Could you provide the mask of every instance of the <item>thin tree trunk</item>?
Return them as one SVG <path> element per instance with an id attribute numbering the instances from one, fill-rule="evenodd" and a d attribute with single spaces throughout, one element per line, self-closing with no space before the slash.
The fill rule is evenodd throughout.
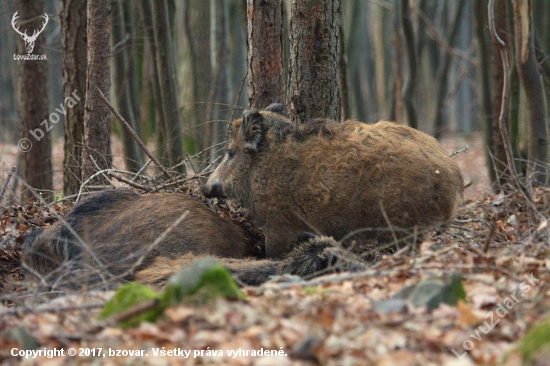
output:
<path id="1" fill-rule="evenodd" d="M 69 98 L 74 91 L 83 99 L 86 89 L 87 57 L 87 0 L 63 0 L 60 16 L 62 44 L 63 94 L 65 98 Z M 85 104 L 83 100 L 66 110 L 64 134 L 63 187 L 64 196 L 68 196 L 78 193 L 81 182 L 81 171 L 84 115 Z"/>
<path id="2" fill-rule="evenodd" d="M 491 149 L 494 161 L 494 169 L 496 172 L 496 177 L 500 187 L 510 181 L 510 174 L 504 174 L 507 168 L 507 160 L 504 141 L 500 132 L 499 119 L 503 89 L 503 81 L 504 77 L 502 67 L 501 54 L 498 46 L 493 43 L 491 47 L 492 53 L 491 65 L 493 86 L 494 92 L 492 106 L 492 129 L 493 143 Z M 495 4 L 495 25 L 497 33 L 506 45 L 508 54 L 511 55 L 511 43 L 508 37 L 509 31 L 507 23 L 507 12 L 505 0 L 497 0 Z M 508 120 L 505 125 L 508 126 Z"/>
<path id="3" fill-rule="evenodd" d="M 348 13 L 347 22 L 343 24 L 345 26 L 344 33 L 347 39 L 345 50 L 348 62 L 347 69 L 349 92 L 349 102 L 351 106 L 349 109 L 349 113 L 352 118 L 363 121 L 369 120 L 367 111 L 374 110 L 377 103 L 376 98 L 371 98 L 367 96 L 369 93 L 368 87 L 375 87 L 374 83 L 369 83 L 365 82 L 366 77 L 369 73 L 374 64 L 369 58 L 371 43 L 368 28 L 368 13 L 370 4 L 361 0 L 352 0 L 347 11 Z"/>
<path id="4" fill-rule="evenodd" d="M 289 112 L 292 120 L 298 123 L 302 123 L 314 118 L 329 118 L 337 121 L 339 117 L 339 40 L 340 4 L 339 0 L 292 0 L 290 26 L 290 42 L 289 95 Z"/>
<path id="5" fill-rule="evenodd" d="M 387 41 L 384 36 L 385 34 L 385 22 L 387 18 L 385 15 L 386 9 L 379 4 L 374 3 L 375 9 L 374 39 L 375 61 L 376 90 L 378 115 L 379 119 L 385 119 L 389 117 L 388 113 L 388 102 L 387 98 L 388 94 L 386 87 L 387 83 L 386 62 L 385 42 Z"/>
<path id="6" fill-rule="evenodd" d="M 339 84 L 340 102 L 340 121 L 344 121 L 350 118 L 349 95 L 348 91 L 347 64 L 345 50 L 346 50 L 345 43 L 344 30 L 343 32 L 342 21 L 340 24 L 340 37 L 339 44 L 340 42 L 339 59 L 339 76 L 340 80 Z"/>
<path id="7" fill-rule="evenodd" d="M 444 104 L 447 94 L 447 87 L 449 79 L 449 73 L 452 61 L 452 55 L 447 50 L 443 50 L 444 55 L 441 59 L 441 71 L 438 76 L 438 87 L 435 118 L 434 136 L 438 139 L 440 139 L 442 134 L 445 122 L 444 111 Z M 466 3 L 466 0 L 459 0 L 453 22 L 449 26 L 450 31 L 447 38 L 449 44 L 452 48 L 455 45 L 460 23 L 463 19 L 461 15 Z"/>
<path id="8" fill-rule="evenodd" d="M 0 90 L 0 129 L 3 133 L 0 137 L 0 142 L 11 143 L 16 143 L 19 135 L 18 111 L 17 78 L 12 76 L 17 74 L 18 63 L 13 62 L 13 53 L 7 52 L 0 52 L 0 82 L 1 87 Z M 20 43 L 20 37 L 15 38 L 13 32 L 0 32 L 0 50 L 16 50 L 16 43 Z M 5 2 L 0 2 L 0 22 L 8 25 L 13 15 L 13 3 Z"/>
<path id="9" fill-rule="evenodd" d="M 279 103 L 284 102 L 283 30 L 282 15 L 282 0 L 247 0 L 248 36 L 248 98 L 250 107 L 262 109 L 273 103 Z"/>
<path id="10" fill-rule="evenodd" d="M 176 165 L 179 159 L 184 157 L 182 129 L 180 123 L 179 110 L 177 101 L 176 84 L 176 75 L 174 69 L 171 36 L 168 14 L 168 8 L 165 0 L 152 1 L 152 16 L 154 35 L 154 41 L 156 45 L 156 53 L 158 77 L 160 85 L 162 104 L 157 107 L 162 107 L 166 125 L 165 125 L 167 137 L 166 143 L 169 157 L 169 163 L 171 166 Z"/>
<path id="11" fill-rule="evenodd" d="M 142 122 L 141 103 L 142 97 L 138 78 L 139 76 L 137 64 L 136 64 L 139 53 L 139 35 L 135 20 L 137 8 L 132 6 L 134 3 L 130 1 L 123 1 L 123 7 L 124 17 L 126 24 L 126 33 L 130 35 L 130 46 L 128 54 L 129 65 L 128 65 L 127 70 L 129 85 L 129 93 L 136 125 L 135 130 L 139 137 L 146 138 L 142 127 Z M 139 154 L 143 162 L 145 156 L 143 151 L 139 148 Z"/>
<path id="12" fill-rule="evenodd" d="M 106 105 L 100 98 L 97 90 L 98 88 L 108 97 L 110 89 L 110 45 L 109 40 L 111 4 L 109 0 L 96 0 L 87 2 L 87 58 L 88 62 L 86 86 L 86 93 L 84 119 L 84 147 L 82 165 L 82 177 L 83 181 L 91 177 L 98 169 L 107 169 L 111 167 L 112 161 L 110 143 L 110 133 L 111 129 L 110 118 L 110 113 Z M 93 182 L 106 182 L 104 176 L 97 176 Z"/>
<path id="13" fill-rule="evenodd" d="M 43 198 L 47 199 L 51 198 L 53 192 L 51 154 L 51 137 L 47 127 L 52 125 L 52 120 L 48 120 L 47 71 L 47 62 L 34 60 L 18 60 L 19 94 L 19 118 L 21 122 L 20 135 L 22 139 L 18 145 L 22 155 L 20 174 L 21 178 L 29 185 L 39 191 L 44 191 Z M 31 2 L 18 0 L 15 5 L 18 12 L 17 25 L 21 33 L 33 34 L 33 30 L 42 30 L 44 22 L 44 1 L 37 1 Z M 29 52 L 29 47 L 26 48 L 22 39 L 18 39 L 17 54 L 28 54 L 41 55 L 45 53 L 45 42 L 46 34 L 40 34 L 34 42 L 34 49 Z M 23 201 L 33 198 L 32 192 L 23 188 L 22 195 Z M 46 120 L 46 124 L 41 123 Z"/>
<path id="14" fill-rule="evenodd" d="M 530 118 L 528 122 L 529 135 L 528 166 L 527 177 L 532 180 L 535 184 L 542 184 L 547 183 L 548 175 L 548 171 L 542 164 L 548 163 L 548 125 L 547 106 L 544 89 L 540 72 L 536 58 L 534 46 L 532 15 L 532 8 L 530 0 L 514 0 L 514 29 L 515 33 L 516 61 L 520 80 L 526 95 Z"/>
<path id="15" fill-rule="evenodd" d="M 512 1 L 510 0 L 506 0 L 507 14 L 507 22 L 510 35 L 510 39 L 511 43 L 510 48 L 510 73 L 509 108 L 508 118 L 510 143 L 515 164 L 516 171 L 522 171 L 523 163 L 522 155 L 520 151 L 519 117 L 520 107 L 520 84 L 514 47 L 513 48 L 514 33 L 514 15 Z"/>
<path id="16" fill-rule="evenodd" d="M 394 69 L 393 73 L 394 79 L 394 85 L 392 105 L 393 107 L 390 113 L 390 119 L 395 121 L 398 124 L 404 124 L 403 115 L 403 78 L 402 74 L 403 64 L 403 37 L 401 33 L 400 10 L 398 1 L 394 5 L 393 22 L 394 44 L 394 58 L 393 63 Z"/>
<path id="17" fill-rule="evenodd" d="M 112 3 L 113 7 L 111 24 L 113 37 L 112 39 L 113 49 L 114 86 L 116 98 L 116 104 L 120 113 L 128 122 L 134 131 L 140 135 L 133 105 L 130 92 L 131 88 L 129 79 L 135 76 L 135 70 L 131 70 L 132 64 L 128 54 L 128 49 L 131 43 L 131 31 L 127 31 L 126 27 L 127 21 L 124 14 L 122 0 L 117 0 Z M 127 170 L 137 172 L 143 164 L 143 158 L 142 151 L 133 136 L 126 128 L 122 127 L 121 131 L 122 137 L 124 157 Z M 116 50 L 114 46 L 118 46 Z"/>
<path id="18" fill-rule="evenodd" d="M 168 151 L 167 144 L 169 140 L 166 131 L 166 123 L 162 103 L 161 91 L 156 54 L 157 52 L 154 36 L 151 5 L 149 0 L 140 0 L 139 5 L 141 17 L 142 18 L 147 35 L 147 43 L 149 47 L 149 53 L 151 57 L 152 78 L 151 79 L 156 115 L 155 129 L 156 145 L 156 156 L 159 161 L 164 164 L 169 165 Z"/>
<path id="19" fill-rule="evenodd" d="M 248 100 L 246 91 L 244 89 L 248 82 L 247 72 L 248 68 L 247 61 L 247 5 L 245 1 L 237 0 L 229 0 L 229 20 L 230 50 L 229 54 L 230 76 L 230 90 L 234 93 L 232 103 L 236 104 L 233 108 L 232 115 L 237 106 L 244 107 L 248 106 Z M 284 92 L 284 65 L 282 68 L 283 72 L 282 87 Z M 283 29 L 282 22 L 282 13 L 281 16 L 281 29 Z M 281 101 L 284 102 L 284 95 Z M 281 38 L 283 36 L 281 30 Z"/>
<path id="20" fill-rule="evenodd" d="M 486 33 L 486 24 L 487 14 L 485 0 L 476 0 L 475 8 L 475 27 L 477 46 L 477 55 L 478 59 L 477 66 L 478 84 L 480 92 L 481 114 L 481 118 L 483 122 L 483 126 L 485 146 L 485 156 L 486 164 L 491 183 L 495 183 L 497 179 L 491 154 L 494 154 L 493 147 L 492 109 L 490 82 L 488 54 L 487 53 L 488 45 Z"/>
<path id="21" fill-rule="evenodd" d="M 401 20 L 405 42 L 406 52 L 409 69 L 409 73 L 406 79 L 403 89 L 403 101 L 407 117 L 408 125 L 414 128 L 418 128 L 418 120 L 414 100 L 415 92 L 417 81 L 417 60 L 416 49 L 414 41 L 414 32 L 410 16 L 410 9 L 409 0 L 401 0 Z"/>
<path id="22" fill-rule="evenodd" d="M 207 116 L 205 112 L 212 81 L 212 75 L 210 47 L 210 1 L 202 0 L 185 0 L 184 20 L 185 34 L 189 45 L 193 84 L 193 100 L 194 104 L 197 133 L 202 139 L 201 149 L 205 148 L 205 140 Z"/>
<path id="23" fill-rule="evenodd" d="M 228 35 L 228 0 L 210 0 L 210 9 L 211 13 L 210 17 L 211 33 L 210 39 L 213 82 L 211 88 L 208 102 L 207 113 L 208 122 L 207 126 L 206 142 L 207 146 L 212 146 L 221 143 L 225 137 L 224 133 L 226 125 L 223 121 L 228 117 L 228 114 L 223 112 L 228 110 L 227 106 L 231 103 L 233 103 L 229 86 L 230 73 L 230 68 L 227 61 L 228 57 L 229 38 Z M 211 160 L 215 160 L 223 152 L 219 150 L 217 151 L 211 151 Z"/>

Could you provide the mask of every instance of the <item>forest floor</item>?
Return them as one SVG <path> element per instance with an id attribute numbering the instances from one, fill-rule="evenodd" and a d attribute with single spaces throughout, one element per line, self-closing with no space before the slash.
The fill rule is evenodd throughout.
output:
<path id="1" fill-rule="evenodd" d="M 42 207 L 31 204 L 16 205 L 0 209 L 0 241 L 8 245 L 0 251 L 0 282 L 4 295 L 0 311 L 0 360 L 1 364 L 56 365 L 69 364 L 122 365 L 427 365 L 519 364 L 547 365 L 550 348 L 524 336 L 536 325 L 547 324 L 538 338 L 550 339 L 550 295 L 550 252 L 549 245 L 550 189 L 544 187 L 535 189 L 530 203 L 518 192 L 497 195 L 489 192 L 480 140 L 452 138 L 442 142 L 449 153 L 470 145 L 468 150 L 454 157 L 463 171 L 465 183 L 472 182 L 466 193 L 467 198 L 454 225 L 442 235 L 432 236 L 414 251 L 402 250 L 393 255 L 386 255 L 364 272 L 331 274 L 307 280 L 276 279 L 258 287 L 245 287 L 246 301 L 219 300 L 198 308 L 186 305 L 171 307 L 157 323 L 143 323 L 135 329 L 122 329 L 112 326 L 94 327 L 97 315 L 112 292 L 78 292 L 34 305 L 17 305 L 9 299 L 33 295 L 20 286 L 8 289 L 20 275 L 19 247 L 28 230 L 49 216 Z M 466 298 L 454 305 L 440 304 L 432 309 L 417 302 L 419 294 L 426 291 L 436 293 L 452 282 L 459 273 Z M 13 348 L 43 350 L 64 349 L 64 356 L 49 359 L 45 356 L 24 359 L 11 354 Z M 179 355 L 161 353 L 175 349 L 184 353 Z M 261 355 L 266 350 L 277 352 L 277 356 Z M 76 349 L 76 356 L 68 356 L 69 349 Z M 69 207 L 57 207 L 64 214 Z M 10 165 L 3 156 L 0 164 Z M 141 349 L 143 355 L 130 354 Z"/>

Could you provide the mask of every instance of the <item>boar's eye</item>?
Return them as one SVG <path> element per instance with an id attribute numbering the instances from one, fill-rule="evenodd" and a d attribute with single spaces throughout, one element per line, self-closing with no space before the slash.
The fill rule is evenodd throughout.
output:
<path id="1" fill-rule="evenodd" d="M 235 150 L 231 148 L 230 147 L 227 151 L 227 153 L 228 159 L 232 159 L 235 155 Z"/>

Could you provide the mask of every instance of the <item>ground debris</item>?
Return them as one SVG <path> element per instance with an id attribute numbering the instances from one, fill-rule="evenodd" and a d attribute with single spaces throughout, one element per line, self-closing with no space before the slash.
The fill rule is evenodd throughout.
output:
<path id="1" fill-rule="evenodd" d="M 12 348 L 23 348 L 21 334 L 39 344 L 39 348 L 88 349 L 88 355 L 64 356 L 49 360 L 54 364 L 67 364 L 264 365 L 370 365 L 428 365 L 519 364 L 522 355 L 515 353 L 505 360 L 503 356 L 513 349 L 532 327 L 547 318 L 550 305 L 550 243 L 548 225 L 541 217 L 550 218 L 550 188 L 540 187 L 534 191 L 533 202 L 538 211 L 537 217 L 530 215 L 521 195 L 514 193 L 504 195 L 492 194 L 465 203 L 453 228 L 438 236 L 432 236 L 411 253 L 403 252 L 396 255 L 382 255 L 379 261 L 364 272 L 335 274 L 297 282 L 270 282 L 256 288 L 243 288 L 248 299 L 235 301 L 220 299 L 199 308 L 183 305 L 170 308 L 157 323 L 143 323 L 135 329 L 104 328 L 98 332 L 87 332 L 83 324 L 93 324 L 101 306 L 112 294 L 82 292 L 40 304 L 31 310 L 21 306 L 0 307 L 0 328 L 11 331 L 0 331 L 0 363 L 17 364 L 22 359 L 10 355 Z M 393 298 L 403 289 L 435 278 L 444 279 L 454 273 L 460 274 L 466 297 L 455 306 L 441 304 L 430 312 L 427 307 L 398 306 L 395 311 L 378 312 L 372 304 Z M 33 227 L 47 227 L 50 223 L 42 222 L 48 215 L 38 205 L 2 208 L 0 238 L 6 245 L 0 251 L 1 272 L 5 274 L 17 269 L 21 238 Z M 235 209 L 220 201 L 213 206 L 220 215 L 238 221 L 243 213 L 233 213 Z M 46 361 L 46 355 L 25 361 L 32 366 Z M 105 358 L 90 355 L 89 350 L 102 348 Z M 111 355 L 109 350 L 119 350 L 121 356 Z"/>

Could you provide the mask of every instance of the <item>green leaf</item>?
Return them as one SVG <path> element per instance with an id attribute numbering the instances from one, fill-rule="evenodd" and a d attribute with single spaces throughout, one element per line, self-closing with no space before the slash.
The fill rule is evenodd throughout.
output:
<path id="1" fill-rule="evenodd" d="M 446 280 L 442 281 L 438 279 L 427 279 L 417 284 L 405 287 L 397 294 L 393 298 L 383 301 L 373 302 L 373 307 L 379 312 L 384 313 L 397 311 L 400 312 L 405 311 L 407 302 L 417 307 L 426 305 L 429 311 L 436 309 L 442 302 L 455 307 L 459 300 L 466 301 L 466 294 L 462 285 L 460 274 L 454 273 Z"/>
<path id="2" fill-rule="evenodd" d="M 195 305 L 200 305 L 219 297 L 231 299 L 245 299 L 244 295 L 240 290 L 228 271 L 218 262 L 212 258 L 207 258 L 196 261 L 189 267 L 183 269 L 171 278 L 165 288 L 161 301 L 166 307 L 181 303 L 185 301 Z"/>
<path id="3" fill-rule="evenodd" d="M 106 303 L 98 317 L 99 320 L 104 320 L 113 316 L 121 313 L 138 305 L 151 300 L 160 299 L 159 295 L 148 286 L 134 282 L 131 282 L 120 287 L 112 298 Z M 164 309 L 161 303 L 152 309 L 140 313 L 120 323 L 119 326 L 123 328 L 136 327 L 143 321 L 154 322 L 162 313 Z"/>

